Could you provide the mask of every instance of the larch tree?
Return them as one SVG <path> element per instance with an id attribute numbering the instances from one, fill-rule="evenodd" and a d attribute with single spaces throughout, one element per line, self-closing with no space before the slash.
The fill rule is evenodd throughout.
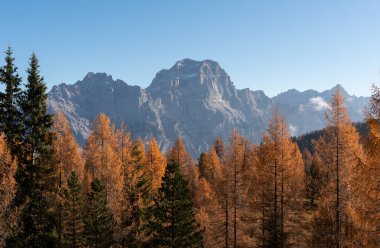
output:
<path id="1" fill-rule="evenodd" d="M 82 183 L 84 175 L 84 160 L 82 157 L 80 148 L 75 139 L 70 129 L 69 124 L 66 118 L 62 112 L 58 112 L 54 117 L 53 131 L 55 138 L 53 142 L 54 152 L 54 157 L 57 163 L 60 167 L 60 182 L 67 182 L 67 180 L 71 175 L 74 170 L 77 176 Z"/>
<path id="2" fill-rule="evenodd" d="M 308 205 L 309 205 L 311 209 L 315 209 L 316 205 L 316 202 L 319 198 L 321 190 L 324 185 L 324 181 L 325 176 L 322 170 L 322 161 L 317 151 L 312 155 L 308 150 L 304 150 L 304 156 L 306 176 L 306 183 L 305 187 L 306 193 L 306 197 L 308 201 Z"/>
<path id="3" fill-rule="evenodd" d="M 326 116 L 328 125 L 325 134 L 315 144 L 315 150 L 320 155 L 327 174 L 327 178 L 326 186 L 322 189 L 321 198 L 318 204 L 318 211 L 315 218 L 313 240 L 312 245 L 316 247 L 347 247 L 353 245 L 355 228 L 350 210 L 352 205 L 353 196 L 352 189 L 352 178 L 355 167 L 363 157 L 363 152 L 359 142 L 359 136 L 351 123 L 344 104 L 344 99 L 338 88 L 331 100 L 330 109 L 327 111 Z"/>
<path id="4" fill-rule="evenodd" d="M 147 148 L 146 157 L 146 166 L 148 179 L 151 181 L 152 187 L 152 189 L 155 193 L 161 185 L 161 181 L 165 171 L 166 164 L 166 160 L 165 156 L 160 152 L 160 150 L 157 142 L 153 137 L 149 139 Z"/>
<path id="5" fill-rule="evenodd" d="M 369 104 L 365 110 L 365 116 L 364 120 L 368 128 L 368 134 L 363 138 L 363 142 L 365 150 L 365 159 L 361 159 L 360 161 L 354 169 L 352 175 L 352 181 L 351 185 L 354 198 L 351 204 L 351 212 L 356 228 L 354 235 L 355 241 L 355 245 L 363 247 L 377 247 L 380 241 L 380 230 L 379 226 L 380 216 L 380 190 L 379 186 L 380 170 L 379 164 L 380 158 L 380 89 L 374 85 L 372 87 L 372 93 Z"/>
<path id="6" fill-rule="evenodd" d="M 58 188 L 59 194 L 58 200 L 59 202 L 57 208 L 58 222 L 57 226 L 58 238 L 60 245 L 62 242 L 62 233 L 63 229 L 62 225 L 63 220 L 62 211 L 62 204 L 63 190 L 67 181 L 71 175 L 71 173 L 75 171 L 77 177 L 79 177 L 80 182 L 83 182 L 84 172 L 84 161 L 81 154 L 79 146 L 76 142 L 74 137 L 71 132 L 68 122 L 62 112 L 58 112 L 54 117 L 54 122 L 52 130 L 54 134 L 53 147 L 55 164 L 59 165 L 58 166 Z"/>
<path id="7" fill-rule="evenodd" d="M 124 247 L 143 247 L 148 238 L 145 225 L 149 217 L 147 210 L 151 205 L 153 200 L 152 187 L 152 183 L 149 178 L 149 172 L 147 169 L 147 159 L 144 145 L 141 139 L 137 139 L 133 144 L 131 152 L 131 160 L 128 166 L 124 184 L 124 196 L 127 200 L 123 214 L 123 219 L 122 226 L 123 230 L 122 245 Z"/>
<path id="8" fill-rule="evenodd" d="M 184 247 L 203 247 L 202 231 L 195 220 L 195 216 L 186 181 L 183 178 L 179 169 L 179 165 L 177 161 L 169 160 L 165 172 L 161 187 L 151 210 L 153 217 L 149 224 L 152 235 L 148 245 L 150 247 Z"/>
<path id="9" fill-rule="evenodd" d="M 133 173 L 132 166 L 134 160 L 132 157 L 132 150 L 134 146 L 131 136 L 130 132 L 127 131 L 126 125 L 123 122 L 121 126 L 117 132 L 118 142 L 118 152 L 122 168 L 122 173 L 123 181 L 121 203 L 121 207 L 122 211 L 121 220 L 120 230 L 116 230 L 116 239 L 119 244 L 123 247 L 128 247 L 127 240 L 130 233 L 131 219 L 131 211 L 130 194 L 132 185 L 131 181 L 133 177 Z"/>
<path id="10" fill-rule="evenodd" d="M 216 153 L 220 159 L 224 157 L 225 147 L 223 139 L 219 138 L 215 139 L 213 146 L 215 150 Z"/>
<path id="11" fill-rule="evenodd" d="M 247 233 L 249 222 L 249 210 L 250 199 L 247 198 L 252 189 L 251 184 L 252 181 L 250 177 L 251 171 L 253 168 L 253 163 L 252 158 L 254 149 L 251 143 L 239 134 L 236 128 L 230 136 L 230 144 L 225 149 L 224 156 L 222 159 L 224 166 L 224 173 L 222 181 L 223 198 L 224 218 L 224 230 L 225 238 L 224 240 L 225 246 L 232 247 L 247 246 L 248 243 L 251 243 L 251 233 Z"/>
<path id="12" fill-rule="evenodd" d="M 223 234 L 223 227 L 220 222 L 221 218 L 220 218 L 223 214 L 219 199 L 214 190 L 208 181 L 202 176 L 199 181 L 198 191 L 196 193 L 194 204 L 196 216 L 196 220 L 204 231 L 204 243 L 205 247 L 220 247 L 224 245 Z"/>
<path id="13" fill-rule="evenodd" d="M 197 210 L 196 213 L 196 218 L 204 230 L 204 243 L 206 247 L 222 247 L 225 243 L 225 223 L 224 219 L 225 215 L 224 208 L 224 187 L 223 183 L 224 175 L 224 167 L 216 153 L 215 148 L 211 146 L 209 153 L 202 153 L 199 159 L 198 166 L 200 173 L 200 177 L 194 203 Z"/>
<path id="14" fill-rule="evenodd" d="M 110 119 L 105 114 L 101 114 L 94 120 L 92 131 L 89 136 L 84 149 L 85 165 L 85 187 L 88 188 L 89 183 L 95 178 L 100 178 L 104 183 L 106 195 L 107 205 L 112 211 L 117 224 L 121 224 L 121 219 L 122 211 L 121 204 L 123 181 L 123 169 L 118 152 L 119 148 L 119 142 L 117 133 L 113 124 L 111 124 Z"/>
<path id="15" fill-rule="evenodd" d="M 176 161 L 179 165 L 180 171 L 184 178 L 188 183 L 188 185 L 191 197 L 193 198 L 195 197 L 195 193 L 197 190 L 198 181 L 199 177 L 199 170 L 192 158 L 190 154 L 188 154 L 186 150 L 182 139 L 178 138 L 175 143 L 171 150 L 167 153 L 167 160 L 172 160 Z"/>
<path id="16" fill-rule="evenodd" d="M 11 235 L 12 230 L 14 230 L 17 224 L 17 211 L 13 208 L 12 203 L 15 193 L 16 189 L 16 185 L 14 177 L 16 171 L 17 165 L 17 161 L 12 158 L 11 154 L 6 142 L 6 138 L 3 134 L 0 137 L 0 200 L 0 247 L 5 247 L 5 242 L 7 238 Z"/>
<path id="17" fill-rule="evenodd" d="M 267 133 L 263 135 L 261 145 L 257 149 L 258 168 L 257 173 L 258 173 L 257 188 L 257 208 L 260 214 L 259 216 L 260 224 L 260 230 L 257 234 L 258 244 L 261 247 L 272 247 L 274 219 L 273 212 L 274 214 L 273 208 L 274 204 L 273 203 L 274 198 L 273 195 L 274 192 L 273 187 L 274 176 L 273 169 L 273 160 L 272 143 Z"/>
<path id="18" fill-rule="evenodd" d="M 261 242 L 263 247 L 283 247 L 289 245 L 295 238 L 296 233 L 289 227 L 298 221 L 292 217 L 299 214 L 300 209 L 298 207 L 303 196 L 302 191 L 302 183 L 304 170 L 304 166 L 301 154 L 296 144 L 291 141 L 289 132 L 286 123 L 276 108 L 269 123 L 268 132 L 263 137 L 263 141 L 259 151 L 259 159 L 260 167 L 266 168 L 260 168 L 261 187 L 262 223 Z"/>
<path id="19" fill-rule="evenodd" d="M 0 127 L 1 131 L 5 134 L 12 156 L 17 156 L 20 149 L 20 144 L 22 133 L 22 114 L 20 110 L 21 98 L 22 94 L 21 83 L 22 81 L 20 77 L 17 72 L 17 68 L 14 64 L 14 59 L 12 50 L 9 46 L 6 52 L 5 65 L 0 68 L 0 83 L 5 87 L 5 92 L 0 92 Z"/>

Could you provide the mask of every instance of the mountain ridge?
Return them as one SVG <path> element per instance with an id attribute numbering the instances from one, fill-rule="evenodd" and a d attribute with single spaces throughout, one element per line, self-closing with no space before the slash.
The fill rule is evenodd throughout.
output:
<path id="1" fill-rule="evenodd" d="M 197 61 L 189 59 L 184 59 L 176 62 L 171 68 L 161 70 L 157 73 L 148 87 L 144 88 L 135 85 L 131 85 L 106 73 L 87 73 L 84 78 L 71 85 L 64 83 L 54 86 L 48 94 L 48 101 L 49 111 L 53 113 L 60 111 L 68 118 L 71 128 L 78 142 L 83 145 L 91 129 L 91 123 L 98 113 L 106 113 L 117 126 L 124 121 L 132 132 L 146 141 L 151 135 L 156 138 L 160 146 L 164 151 L 168 149 L 178 137 L 182 137 L 188 150 L 195 156 L 209 147 L 215 138 L 220 137 L 227 141 L 232 130 L 236 128 L 245 136 L 256 142 L 260 142 L 261 134 L 266 128 L 274 107 L 278 106 L 288 123 L 291 133 L 295 135 L 322 128 L 325 124 L 324 115 L 329 98 L 336 87 L 340 87 L 347 97 L 346 104 L 354 121 L 359 121 L 362 117 L 362 108 L 367 102 L 369 98 L 352 96 L 347 93 L 341 85 L 337 85 L 331 89 L 321 92 L 310 90 L 302 92 L 292 89 L 270 98 L 261 90 L 237 89 L 227 72 L 216 61 L 210 60 Z"/>

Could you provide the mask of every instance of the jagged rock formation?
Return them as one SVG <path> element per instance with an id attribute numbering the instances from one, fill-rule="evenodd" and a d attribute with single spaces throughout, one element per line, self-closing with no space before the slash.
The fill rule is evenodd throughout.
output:
<path id="1" fill-rule="evenodd" d="M 267 97 L 263 91 L 252 91 L 248 89 L 237 90 L 228 75 L 217 62 L 209 60 L 199 61 L 184 59 L 176 63 L 171 69 L 159 71 L 148 88 L 144 89 L 137 86 L 131 86 L 120 80 L 113 80 L 111 76 L 104 73 L 88 73 L 83 80 L 79 81 L 72 85 L 62 84 L 53 87 L 49 94 L 49 108 L 51 112 L 62 111 L 66 116 L 79 143 L 83 145 L 90 131 L 92 120 L 100 113 L 106 113 L 117 126 L 124 122 L 134 135 L 138 135 L 145 140 L 152 135 L 158 140 L 161 149 L 166 150 L 171 146 L 177 137 L 184 137 L 185 144 L 193 155 L 198 155 L 201 151 L 206 150 L 217 136 L 227 140 L 234 127 L 245 136 L 257 142 L 260 140 L 261 134 L 272 114 L 273 108 L 276 104 L 287 120 L 291 130 L 294 135 L 321 128 L 325 125 L 324 115 L 329 99 L 335 88 L 321 93 L 312 90 L 301 92 L 290 90 L 273 98 Z M 351 96 L 342 89 L 351 118 L 355 121 L 361 120 L 363 107 L 367 102 L 368 98 Z"/>

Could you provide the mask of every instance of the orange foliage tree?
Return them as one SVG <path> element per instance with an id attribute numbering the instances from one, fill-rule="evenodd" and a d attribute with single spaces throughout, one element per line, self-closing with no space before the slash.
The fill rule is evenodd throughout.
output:
<path id="1" fill-rule="evenodd" d="M 148 176 L 148 179 L 151 180 L 152 188 L 155 192 L 160 188 L 162 179 L 163 175 L 164 176 L 166 164 L 166 160 L 165 156 L 160 152 L 160 150 L 157 142 L 153 137 L 149 139 L 147 147 L 146 158 L 146 168 Z"/>
<path id="2" fill-rule="evenodd" d="M 64 183 L 67 181 L 73 171 L 75 171 L 81 181 L 83 181 L 84 171 L 84 159 L 82 158 L 81 151 L 71 131 L 67 120 L 62 112 L 58 112 L 54 117 L 53 131 L 55 138 L 53 141 L 54 154 L 54 158 L 56 162 L 60 167 L 60 174 L 61 176 L 60 181 Z"/>
<path id="3" fill-rule="evenodd" d="M 104 182 L 106 193 L 107 204 L 113 212 L 116 223 L 121 223 L 121 205 L 123 182 L 123 170 L 119 154 L 119 141 L 117 133 L 113 124 L 111 125 L 110 120 L 104 113 L 97 116 L 94 122 L 92 131 L 87 140 L 84 150 L 84 155 L 86 160 L 85 165 L 85 186 L 88 189 L 90 183 L 93 179 L 98 178 L 102 179 Z"/>
<path id="4" fill-rule="evenodd" d="M 364 158 L 363 151 L 359 142 L 359 136 L 350 121 L 347 110 L 344 106 L 344 98 L 341 94 L 338 88 L 331 100 L 330 108 L 326 115 L 328 123 L 325 134 L 315 143 L 315 151 L 321 158 L 324 167 L 322 168 L 327 178 L 326 186 L 322 190 L 317 212 L 314 223 L 313 244 L 314 247 L 327 247 L 331 246 L 340 247 L 355 247 L 355 227 L 352 214 L 352 209 L 354 201 L 354 195 L 352 190 L 352 186 L 360 182 L 355 182 L 354 178 L 357 166 Z"/>
<path id="5" fill-rule="evenodd" d="M 12 157 L 6 143 L 5 137 L 2 133 L 0 136 L 0 200 L 0 247 L 5 246 L 5 241 L 11 233 L 12 229 L 17 226 L 17 213 L 16 209 L 11 208 L 13 199 L 15 194 L 15 188 L 16 186 L 14 176 L 16 171 L 17 165 L 16 161 Z"/>

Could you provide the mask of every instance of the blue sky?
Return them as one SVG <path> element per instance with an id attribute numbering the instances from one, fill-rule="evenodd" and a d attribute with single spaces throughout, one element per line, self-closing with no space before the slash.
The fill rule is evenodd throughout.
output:
<path id="1" fill-rule="evenodd" d="M 122 0 L 67 0 L 63 1 L 41 0 L 26 1 L 16 0 L 1 0 L 0 21 L 1 25 L 0 38 L 0 49 L 3 53 L 10 42 L 15 52 L 16 59 L 21 75 L 25 77 L 25 71 L 30 53 L 35 52 L 40 59 L 41 71 L 50 87 L 61 82 L 72 83 L 83 78 L 87 72 L 106 72 L 131 84 L 146 87 L 160 69 L 169 68 L 177 61 L 186 57 L 198 60 L 208 59 L 217 60 L 230 76 L 238 88 L 263 89 L 270 97 L 291 88 L 302 90 L 313 88 L 319 90 L 329 89 L 338 83 L 342 84 L 348 92 L 358 95 L 369 95 L 371 83 L 380 84 L 380 0 L 309 1 L 301 0 L 278 1 L 228 0 L 193 0 L 189 1 L 161 0 Z"/>

